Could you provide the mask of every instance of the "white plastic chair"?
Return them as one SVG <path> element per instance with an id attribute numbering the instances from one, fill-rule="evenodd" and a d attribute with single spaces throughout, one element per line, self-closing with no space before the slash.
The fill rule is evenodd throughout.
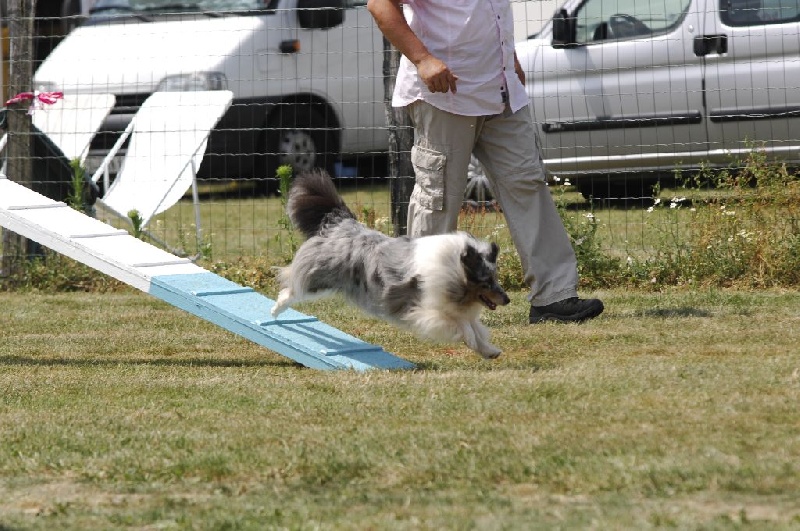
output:
<path id="1" fill-rule="evenodd" d="M 156 92 L 144 102 L 121 137 L 104 159 L 92 178 L 95 183 L 103 178 L 104 195 L 98 202 L 117 215 L 127 220 L 131 211 L 137 211 L 143 229 L 155 215 L 165 211 L 183 197 L 191 185 L 193 192 L 198 243 L 201 236 L 196 174 L 205 152 L 210 132 L 231 105 L 233 94 L 229 91 L 198 91 L 194 92 Z M 119 170 L 113 182 L 109 185 L 108 166 L 129 136 L 130 140 Z"/>
<path id="2" fill-rule="evenodd" d="M 69 160 L 78 159 L 83 163 L 87 156 L 90 144 L 103 122 L 114 106 L 116 98 L 111 94 L 65 94 L 64 98 L 49 106 L 35 111 L 32 117 L 33 124 L 50 138 L 62 151 Z"/>
<path id="3" fill-rule="evenodd" d="M 85 162 L 91 142 L 115 104 L 115 96 L 111 94 L 68 94 L 55 103 L 34 111 L 32 118 L 33 124 L 49 138 L 64 154 L 68 160 L 79 159 L 81 163 Z M 0 137 L 0 152 L 5 147 L 7 140 L 7 134 Z"/>

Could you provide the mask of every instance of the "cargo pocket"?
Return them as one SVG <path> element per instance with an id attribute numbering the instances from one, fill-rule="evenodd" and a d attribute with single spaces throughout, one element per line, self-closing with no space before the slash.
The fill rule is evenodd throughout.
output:
<path id="1" fill-rule="evenodd" d="M 446 158 L 442 152 L 414 145 L 411 151 L 411 160 L 415 171 L 417 188 L 415 192 L 415 199 L 422 207 L 436 211 L 442 211 L 444 204 L 444 170 Z"/>

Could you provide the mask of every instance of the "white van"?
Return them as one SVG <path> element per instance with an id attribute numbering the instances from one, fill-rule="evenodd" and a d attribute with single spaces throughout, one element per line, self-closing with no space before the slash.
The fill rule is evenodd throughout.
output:
<path id="1" fill-rule="evenodd" d="M 382 38 L 366 8 L 365 0 L 106 0 L 97 0 L 86 22 L 68 35 L 35 73 L 35 86 L 66 93 L 115 93 L 118 103 L 92 146 L 90 161 L 96 161 L 106 153 L 143 101 L 155 91 L 231 89 L 235 100 L 211 136 L 199 176 L 207 178 L 254 178 L 266 190 L 275 184 L 264 180 L 280 164 L 289 163 L 299 170 L 319 166 L 332 170 L 339 158 L 386 151 L 387 145 L 382 68 Z"/>
<path id="2" fill-rule="evenodd" d="M 586 196 L 603 197 L 647 193 L 644 185 L 679 168 L 695 169 L 707 163 L 723 168 L 755 147 L 763 148 L 770 159 L 800 164 L 800 1 L 787 0 L 568 0 L 536 36 L 516 46 L 519 58 L 528 75 L 528 90 L 548 172 L 554 176 L 570 177 Z"/>

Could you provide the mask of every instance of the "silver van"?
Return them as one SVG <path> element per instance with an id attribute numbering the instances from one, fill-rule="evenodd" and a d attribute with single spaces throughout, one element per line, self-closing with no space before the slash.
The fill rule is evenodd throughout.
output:
<path id="1" fill-rule="evenodd" d="M 546 168 L 552 176 L 569 177 L 585 196 L 604 197 L 648 193 L 648 184 L 679 169 L 695 169 L 705 165 L 725 167 L 755 148 L 764 149 L 769 159 L 800 164 L 800 0 L 568 0 L 539 33 L 516 47 L 519 58 L 528 75 L 527 83 Z"/>

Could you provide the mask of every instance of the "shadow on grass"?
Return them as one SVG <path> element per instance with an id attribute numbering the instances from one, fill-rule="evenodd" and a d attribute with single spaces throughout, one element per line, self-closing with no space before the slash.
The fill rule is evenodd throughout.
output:
<path id="1" fill-rule="evenodd" d="M 7 355 L 0 357 L 0 366 L 63 367 L 89 368 L 94 367 L 131 366 L 227 368 L 275 368 L 315 370 L 288 359 L 282 360 L 274 360 L 268 359 L 260 360 L 197 358 L 180 359 L 160 358 L 132 358 L 124 359 L 92 358 L 80 359 Z M 493 360 L 472 359 L 471 354 L 468 358 L 447 362 L 436 360 L 414 361 L 416 368 L 408 370 L 390 370 L 399 373 L 411 372 L 418 373 L 422 372 L 453 373 L 466 369 L 471 371 L 478 370 L 489 371 L 498 370 L 520 370 L 537 372 L 546 369 L 547 365 L 528 359 L 516 361 L 512 363 L 498 363 Z"/>
<path id="2" fill-rule="evenodd" d="M 645 310 L 640 314 L 644 317 L 663 318 L 684 318 L 688 317 L 701 318 L 707 318 L 712 317 L 712 313 L 708 311 L 690 307 L 683 307 L 679 308 L 657 308 Z"/>
<path id="3" fill-rule="evenodd" d="M 492 360 L 482 360 L 477 358 L 474 360 L 467 360 L 454 364 L 436 361 L 414 361 L 416 368 L 411 371 L 416 373 L 427 372 L 433 372 L 441 374 L 455 374 L 466 370 L 472 372 L 480 371 L 487 372 L 491 372 L 496 370 L 509 371 L 516 371 L 539 372 L 548 368 L 547 364 L 529 359 L 521 360 L 515 360 L 512 362 L 504 362 Z"/>
<path id="4" fill-rule="evenodd" d="M 69 366 L 82 367 L 128 365 L 146 365 L 172 367 L 217 367 L 221 368 L 242 367 L 270 367 L 303 368 L 301 364 L 288 360 L 223 360 L 207 358 L 174 359 L 162 358 L 146 359 L 142 358 L 136 359 L 76 359 L 54 358 L 39 358 L 19 356 L 1 356 L 0 365 L 41 366 Z"/>

